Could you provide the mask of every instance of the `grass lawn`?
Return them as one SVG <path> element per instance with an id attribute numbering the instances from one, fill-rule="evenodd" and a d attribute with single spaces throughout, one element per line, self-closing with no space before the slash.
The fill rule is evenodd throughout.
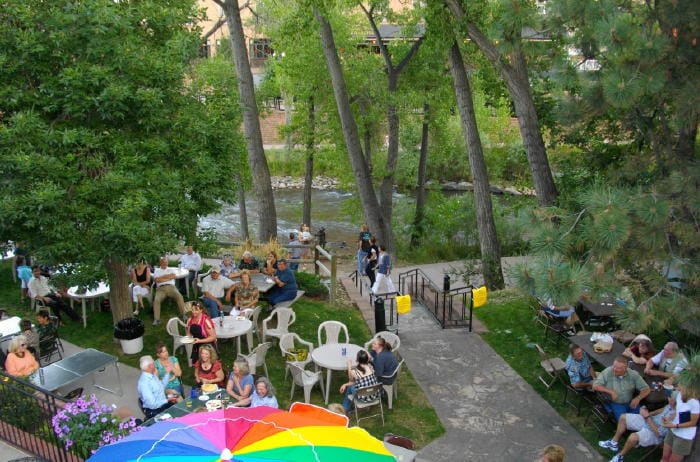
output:
<path id="1" fill-rule="evenodd" d="M 385 424 L 382 428 L 379 418 L 363 420 L 360 425 L 380 440 L 388 432 L 406 436 L 414 440 L 418 447 L 422 447 L 445 432 L 441 423 L 422 391 L 406 368 L 402 368 L 399 384 L 399 399 L 395 401 L 393 410 L 388 410 L 385 402 Z M 61 337 L 84 348 L 91 347 L 118 356 L 121 362 L 138 368 L 138 359 L 141 354 L 155 355 L 155 346 L 158 341 L 163 341 L 172 349 L 172 338 L 166 333 L 165 324 L 168 318 L 177 314 L 177 309 L 170 299 L 162 304 L 161 326 L 151 327 L 152 311 L 148 308 L 138 316 L 145 321 L 144 352 L 136 355 L 123 355 L 113 337 L 112 314 L 87 310 L 88 325 L 86 330 L 81 324 L 68 320 L 60 332 Z M 363 345 L 371 336 L 366 324 L 356 308 L 349 306 L 331 306 L 324 302 L 303 298 L 295 304 L 296 322 L 291 326 L 291 330 L 307 341 L 317 344 L 317 326 L 325 320 L 337 320 L 346 324 L 352 343 Z M 34 314 L 29 311 L 29 301 L 21 302 L 19 284 L 12 283 L 10 262 L 4 262 L 0 267 L 0 307 L 7 310 L 9 314 L 34 319 Z M 267 365 L 271 381 L 276 388 L 280 408 L 290 408 L 291 377 L 284 381 L 284 361 L 276 345 L 268 351 Z M 226 370 L 230 372 L 235 353 L 235 339 L 219 342 Z M 344 372 L 334 372 L 330 402 L 339 402 L 343 399 L 338 390 L 341 384 L 348 380 Z M 193 384 L 193 372 L 187 365 L 184 348 L 176 352 L 183 366 L 183 381 L 187 384 Z M 311 402 L 320 406 L 324 406 L 320 390 L 317 386 L 311 393 Z M 296 387 L 294 400 L 303 400 L 303 388 Z M 246 343 L 243 338 L 242 347 L 246 352 Z"/>
<path id="2" fill-rule="evenodd" d="M 614 455 L 611 451 L 599 448 L 597 430 L 591 425 L 585 426 L 585 420 L 590 408 L 585 402 L 582 407 L 581 416 L 577 416 L 574 408 L 564 403 L 564 386 L 558 382 L 548 391 L 538 378 L 541 371 L 539 354 L 532 344 L 537 343 L 551 356 L 557 356 L 564 361 L 568 355 L 568 342 L 562 340 L 557 344 L 551 332 L 545 341 L 543 329 L 535 320 L 532 308 L 536 301 L 521 297 L 516 291 L 506 290 L 490 294 L 490 299 L 487 305 L 474 311 L 476 315 L 490 330 L 481 335 L 497 353 L 522 377 L 595 448 L 599 450 L 601 455 L 609 459 Z M 625 456 L 625 461 L 636 461 L 647 451 L 643 450 L 634 450 Z M 600 435 L 600 439 L 609 439 L 615 432 L 611 425 L 610 431 Z M 603 369 L 593 363 L 597 370 Z"/>

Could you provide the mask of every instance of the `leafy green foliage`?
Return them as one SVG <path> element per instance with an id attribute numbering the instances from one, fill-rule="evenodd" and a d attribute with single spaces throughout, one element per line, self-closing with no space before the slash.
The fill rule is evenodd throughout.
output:
<path id="1" fill-rule="evenodd" d="M 320 277 L 314 274 L 300 271 L 295 273 L 296 279 L 299 289 L 305 291 L 305 296 L 315 298 L 328 296 L 328 287 L 321 282 Z"/>
<path id="2" fill-rule="evenodd" d="M 216 94 L 229 91 L 219 69 L 207 91 L 197 75 L 187 75 L 198 48 L 198 31 L 189 27 L 195 20 L 194 2 L 189 0 L 124 2 L 101 0 L 86 2 L 25 2 L 12 0 L 4 2 L 0 25 L 0 78 L 3 82 L 0 109 L 0 173 L 5 180 L 0 184 L 0 212 L 3 217 L 0 232 L 2 239 L 21 240 L 41 262 L 81 262 L 95 281 L 103 276 L 106 265 L 112 261 L 125 265 L 143 256 L 150 258 L 174 248 L 180 240 L 195 241 L 198 216 L 218 209 L 220 201 L 231 197 L 226 187 L 236 151 L 234 134 L 238 125 L 237 106 L 229 101 L 224 108 Z"/>

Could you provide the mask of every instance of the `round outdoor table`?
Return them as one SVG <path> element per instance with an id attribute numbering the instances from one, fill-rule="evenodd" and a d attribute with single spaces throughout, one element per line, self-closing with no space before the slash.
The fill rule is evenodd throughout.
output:
<path id="1" fill-rule="evenodd" d="M 347 369 L 348 365 L 346 360 L 351 359 L 355 365 L 357 353 L 364 348 L 358 345 L 346 343 L 339 344 L 326 344 L 315 349 L 311 353 L 311 358 L 316 365 L 327 370 L 326 386 L 325 391 L 325 403 L 328 404 L 329 398 L 329 393 L 331 382 L 331 375 L 333 370 L 342 371 Z M 343 349 L 345 350 L 347 354 L 343 355 Z"/>
<path id="2" fill-rule="evenodd" d="M 241 353 L 240 337 L 245 334 L 247 335 L 248 351 L 251 351 L 252 341 L 252 321 L 245 319 L 238 319 L 238 316 L 223 316 L 223 325 L 221 325 L 221 318 L 217 317 L 212 319 L 218 339 L 229 338 L 236 338 L 237 353 Z"/>
<path id="3" fill-rule="evenodd" d="M 82 309 L 82 315 L 84 327 L 86 327 L 86 300 L 89 299 L 93 300 L 93 312 L 94 310 L 94 299 L 97 298 L 109 295 L 110 291 L 110 286 L 101 281 L 97 288 L 88 290 L 83 292 L 78 292 L 79 288 L 78 286 L 74 286 L 68 289 L 67 294 L 71 299 L 81 300 Z"/>

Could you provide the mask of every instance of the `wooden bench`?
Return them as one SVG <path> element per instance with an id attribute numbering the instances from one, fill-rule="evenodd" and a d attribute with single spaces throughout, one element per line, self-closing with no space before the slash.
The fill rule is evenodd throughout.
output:
<path id="1" fill-rule="evenodd" d="M 305 291 L 301 290 L 297 290 L 297 293 L 294 299 L 281 302 L 277 303 L 274 308 L 280 308 L 282 307 L 287 308 L 291 308 L 292 305 L 304 295 Z"/>

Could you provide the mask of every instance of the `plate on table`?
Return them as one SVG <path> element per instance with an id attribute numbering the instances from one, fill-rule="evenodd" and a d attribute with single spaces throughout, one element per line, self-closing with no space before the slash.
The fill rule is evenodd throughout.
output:
<path id="1" fill-rule="evenodd" d="M 166 414 L 162 414 L 157 420 L 161 421 L 166 420 L 172 419 L 172 415 L 168 414 L 170 413 L 164 413 Z"/>
<path id="2" fill-rule="evenodd" d="M 266 278 L 265 281 L 267 283 L 272 283 L 274 282 L 273 279 L 269 278 Z"/>
<path id="3" fill-rule="evenodd" d="M 242 321 L 248 319 L 244 316 L 236 316 L 235 320 L 236 319 L 238 321 Z"/>
<path id="4" fill-rule="evenodd" d="M 209 396 L 205 394 L 203 394 L 198 397 L 198 399 L 201 401 L 207 401 L 209 400 Z"/>
<path id="5" fill-rule="evenodd" d="M 190 344 L 194 343 L 194 337 L 190 336 L 183 336 L 180 341 L 184 344 Z"/>
<path id="6" fill-rule="evenodd" d="M 206 406 L 207 410 L 211 411 L 219 409 L 222 407 L 222 400 L 216 399 L 212 400 L 209 400 L 206 404 Z"/>
<path id="7" fill-rule="evenodd" d="M 217 384 L 206 383 L 208 384 L 203 384 L 201 388 L 203 393 L 208 394 L 217 392 L 219 388 Z"/>

